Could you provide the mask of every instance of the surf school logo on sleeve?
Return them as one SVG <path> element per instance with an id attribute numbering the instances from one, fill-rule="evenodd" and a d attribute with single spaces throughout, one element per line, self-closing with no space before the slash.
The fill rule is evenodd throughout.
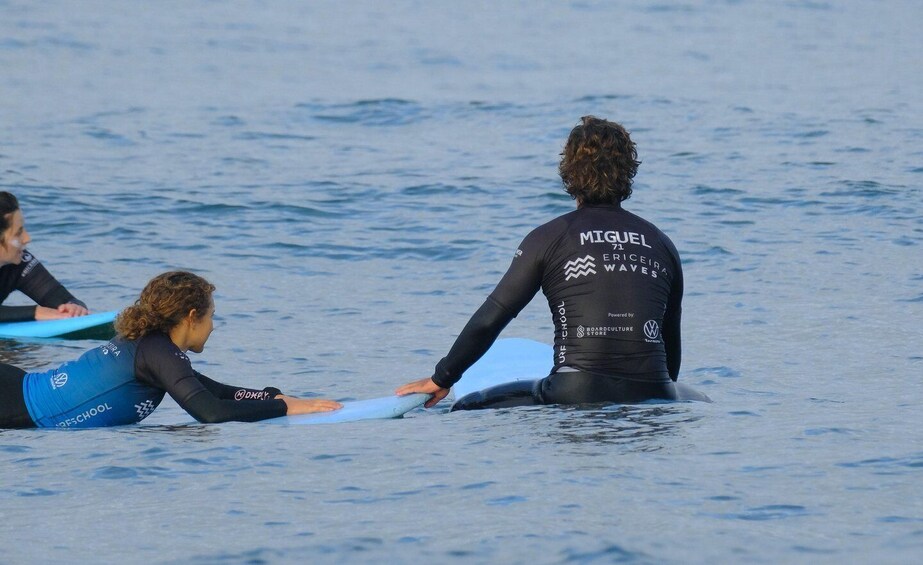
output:
<path id="1" fill-rule="evenodd" d="M 61 373 L 56 373 L 51 377 L 51 381 L 52 389 L 57 389 L 62 387 L 66 384 L 68 379 L 68 375 L 65 371 Z"/>
<path id="2" fill-rule="evenodd" d="M 649 320 L 643 325 L 643 330 L 648 342 L 660 342 L 660 329 L 658 323 L 654 320 Z"/>
<path id="3" fill-rule="evenodd" d="M 585 257 L 569 261 L 564 265 L 565 281 L 588 275 L 597 273 L 595 259 L 592 255 L 586 255 Z"/>

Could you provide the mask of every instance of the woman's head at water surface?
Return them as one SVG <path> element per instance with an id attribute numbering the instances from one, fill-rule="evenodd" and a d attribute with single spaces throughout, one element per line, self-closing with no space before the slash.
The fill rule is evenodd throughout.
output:
<path id="1" fill-rule="evenodd" d="M 637 159 L 636 147 L 625 128 L 619 124 L 591 116 L 583 116 L 581 122 L 570 133 L 563 152 L 559 170 L 566 191 L 581 204 L 617 203 L 628 199 L 632 192 L 632 181 L 640 163 Z"/>
<path id="2" fill-rule="evenodd" d="M 184 271 L 171 271 L 154 277 L 142 291 L 135 303 L 122 311 L 118 316 L 115 323 L 116 330 L 120 336 L 130 340 L 134 340 L 156 331 L 167 333 L 185 319 L 194 309 L 196 318 L 203 318 L 210 313 L 215 286 L 200 276 Z"/>

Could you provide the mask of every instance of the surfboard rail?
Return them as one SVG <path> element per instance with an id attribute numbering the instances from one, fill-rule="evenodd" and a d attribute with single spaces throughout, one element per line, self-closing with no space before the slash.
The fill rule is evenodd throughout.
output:
<path id="1" fill-rule="evenodd" d="M 343 407 L 334 411 L 282 417 L 264 420 L 269 423 L 287 425 L 300 425 L 323 424 L 360 421 L 374 419 L 389 419 L 400 418 L 408 412 L 423 405 L 431 396 L 427 394 L 416 393 L 404 396 L 391 396 L 361 400 L 343 402 Z"/>
<path id="2" fill-rule="evenodd" d="M 115 336 L 114 321 L 118 311 L 106 311 L 78 317 L 53 320 L 13 322 L 0 323 L 0 338 L 75 339 L 95 339 L 108 340 Z"/>

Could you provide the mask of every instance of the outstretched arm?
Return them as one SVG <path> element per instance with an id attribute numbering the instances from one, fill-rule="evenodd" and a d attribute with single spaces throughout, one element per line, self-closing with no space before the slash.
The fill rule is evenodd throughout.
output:
<path id="1" fill-rule="evenodd" d="M 212 423 L 231 421 L 257 421 L 281 416 L 333 410 L 340 407 L 339 403 L 327 400 L 311 400 L 282 396 L 278 389 L 270 387 L 262 391 L 226 385 L 213 380 L 193 370 L 187 356 L 165 334 L 154 334 L 143 337 L 138 345 L 135 364 L 136 378 L 142 382 L 166 391 L 178 404 L 198 421 Z"/>
<path id="2" fill-rule="evenodd" d="M 204 388 L 200 391 L 179 405 L 197 420 L 204 423 L 217 423 L 231 421 L 251 422 L 288 415 L 294 415 L 335 410 L 341 407 L 340 403 L 330 400 L 316 399 L 301 399 L 279 395 L 274 398 L 265 400 L 245 400 L 219 399 Z"/>
<path id="3" fill-rule="evenodd" d="M 432 377 L 409 383 L 395 390 L 399 396 L 418 392 L 434 395 L 423 405 L 428 408 L 434 406 L 447 395 L 452 385 L 459 380 L 466 370 L 484 355 L 502 331 L 514 316 L 489 297 L 472 317 L 455 341 L 448 354 L 438 362 Z"/>
<path id="4" fill-rule="evenodd" d="M 53 277 L 39 260 L 28 252 L 24 252 L 20 275 L 17 282 L 17 289 L 24 293 L 39 305 L 34 308 L 33 319 L 38 320 L 44 320 L 66 318 L 87 315 L 89 311 L 84 303 L 77 299 L 58 281 Z"/>
<path id="5" fill-rule="evenodd" d="M 335 401 L 319 399 L 304 399 L 283 395 L 279 389 L 274 387 L 266 387 L 261 390 L 229 385 L 218 382 L 200 373 L 194 372 L 202 386 L 218 400 L 239 402 L 252 400 L 257 401 L 275 400 L 284 402 L 286 406 L 285 415 L 293 415 L 334 410 L 340 408 L 341 404 Z M 229 421 L 224 419 L 227 415 L 227 407 L 220 403 L 213 403 L 210 399 L 193 397 L 190 413 L 200 421 Z M 266 418 L 257 418 L 257 420 L 241 420 L 231 417 L 236 421 L 256 421 Z M 198 412 L 202 418 L 194 415 L 192 410 Z"/>
<path id="6" fill-rule="evenodd" d="M 434 395 L 424 406 L 428 408 L 434 406 L 447 395 L 451 386 L 460 379 L 465 371 L 484 355 L 507 325 L 529 302 L 539 290 L 541 283 L 541 246 L 536 243 L 534 230 L 522 243 L 506 273 L 492 293 L 470 319 L 455 341 L 448 354 L 436 364 L 433 377 L 405 384 L 395 391 L 399 396 L 418 392 Z"/>

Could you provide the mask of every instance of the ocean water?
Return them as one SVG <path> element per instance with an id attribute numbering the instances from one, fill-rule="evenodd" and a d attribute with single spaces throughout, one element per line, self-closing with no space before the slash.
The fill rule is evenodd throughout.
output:
<path id="1" fill-rule="evenodd" d="M 531 228 L 573 208 L 556 177 L 557 157 L 569 129 L 586 113 L 620 121 L 631 130 L 643 162 L 627 208 L 655 222 L 674 239 L 685 263 L 683 380 L 710 394 L 714 402 L 579 409 L 546 407 L 449 414 L 445 405 L 398 420 L 304 427 L 246 424 L 198 425 L 169 399 L 140 426 L 86 431 L 0 431 L 0 563 L 772 563 L 915 563 L 923 553 L 923 418 L 920 413 L 923 365 L 923 116 L 920 108 L 923 4 L 915 1 L 710 0 L 523 2 L 145 2 L 0 0 L 0 189 L 18 194 L 34 241 L 30 248 L 71 291 L 99 311 L 128 305 L 151 276 L 171 268 L 193 269 L 216 283 L 218 327 L 194 365 L 217 380 L 343 400 L 382 396 L 409 380 L 426 376 L 507 267 L 516 245 Z M 94 342 L 2 342 L 0 361 L 38 369 L 76 357 Z M 549 342 L 552 322 L 540 296 L 503 332 Z"/>

